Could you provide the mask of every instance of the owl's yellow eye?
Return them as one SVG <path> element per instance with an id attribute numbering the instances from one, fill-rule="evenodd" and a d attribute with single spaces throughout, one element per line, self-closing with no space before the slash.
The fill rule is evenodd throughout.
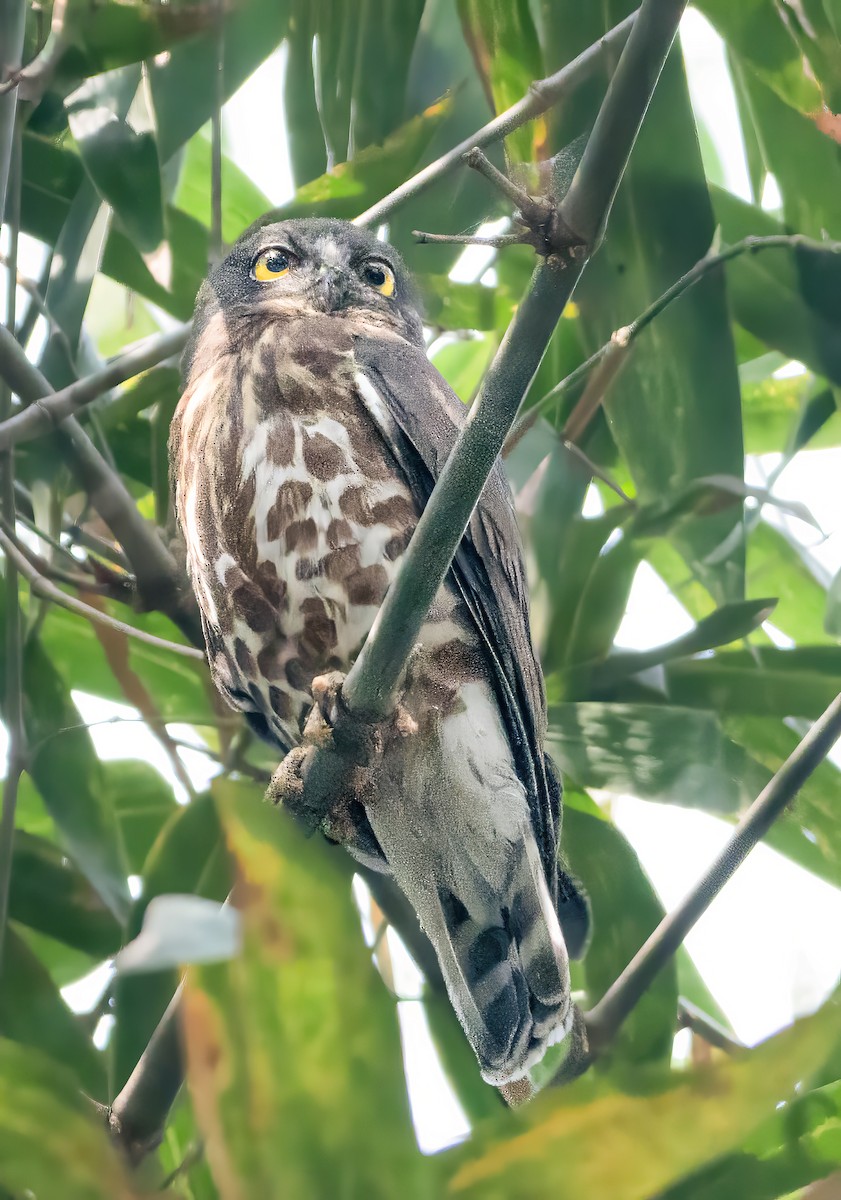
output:
<path id="1" fill-rule="evenodd" d="M 386 297 L 392 297 L 395 291 L 395 275 L 388 265 L 380 261 L 373 261 L 363 265 L 362 274 L 366 282 Z"/>
<path id="2" fill-rule="evenodd" d="M 287 252 L 279 248 L 271 248 L 262 252 L 255 261 L 252 268 L 252 273 L 255 280 L 262 282 L 272 281 L 287 275 L 292 265 L 292 256 Z"/>

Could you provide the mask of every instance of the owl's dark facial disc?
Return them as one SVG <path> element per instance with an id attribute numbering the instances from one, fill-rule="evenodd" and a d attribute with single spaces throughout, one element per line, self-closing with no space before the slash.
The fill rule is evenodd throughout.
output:
<path id="1" fill-rule="evenodd" d="M 198 296 L 196 315 L 199 325 L 218 309 L 237 322 L 250 316 L 302 317 L 309 313 L 336 316 L 367 316 L 378 325 L 388 325 L 416 344 L 422 341 L 421 319 L 411 278 L 396 251 L 369 232 L 342 221 L 314 218 L 282 222 L 247 232 L 210 276 Z"/>

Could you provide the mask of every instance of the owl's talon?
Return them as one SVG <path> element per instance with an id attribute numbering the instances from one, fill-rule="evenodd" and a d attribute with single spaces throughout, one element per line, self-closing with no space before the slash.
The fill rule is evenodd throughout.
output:
<path id="1" fill-rule="evenodd" d="M 314 702 L 303 730 L 302 744 L 290 751 L 277 768 L 267 791 L 267 799 L 285 808 L 311 833 L 320 828 L 331 841 L 352 841 L 365 809 L 376 795 L 375 780 L 381 758 L 390 738 L 411 736 L 419 729 L 412 715 L 399 703 L 389 720 L 375 724 L 367 724 L 352 716 L 340 693 L 345 676 L 338 671 L 313 678 L 311 689 Z"/>

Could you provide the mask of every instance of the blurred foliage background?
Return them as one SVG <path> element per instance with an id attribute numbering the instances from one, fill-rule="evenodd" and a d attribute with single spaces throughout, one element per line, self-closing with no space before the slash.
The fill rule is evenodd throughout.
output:
<path id="1" fill-rule="evenodd" d="M 16 814 L 0 996 L 0 1196 L 124 1197 L 154 1186 L 188 1198 L 438 1195 L 773 1200 L 841 1170 L 841 1028 L 832 1003 L 747 1055 L 729 1058 L 696 1036 L 691 1068 L 672 1057 L 680 997 L 727 1030 L 727 1021 L 686 953 L 650 987 L 609 1054 L 583 1079 L 512 1114 L 483 1082 L 434 978 L 419 994 L 434 1048 L 473 1133 L 464 1144 L 429 1158 L 415 1144 L 397 1014 L 400 946 L 343 853 L 304 839 L 260 800 L 271 760 L 216 698 L 203 665 L 66 610 L 20 584 L 26 762 Z M 573 979 L 585 1007 L 598 999 L 664 915 L 661 902 L 609 810 L 611 793 L 703 810 L 734 822 L 841 686 L 841 592 L 779 512 L 775 477 L 794 456 L 841 445 L 841 257 L 827 249 L 763 250 L 709 273 L 642 331 L 576 442 L 587 459 L 572 455 L 560 434 L 594 373 L 564 380 L 710 250 L 756 234 L 841 238 L 841 9 L 837 0 L 701 0 L 696 6 L 723 38 L 737 100 L 752 200 L 728 192 L 710 137 L 690 99 L 679 43 L 669 58 L 617 200 L 606 241 L 589 267 L 526 398 L 521 436 L 506 458 L 527 544 L 535 623 L 550 699 L 549 747 L 566 779 L 565 854 L 592 897 L 595 936 Z M 236 0 L 235 4 L 73 0 L 27 6 L 19 106 L 20 170 L 7 192 L 4 262 L 12 223 L 22 238 L 15 337 L 55 390 L 83 377 L 139 339 L 187 320 L 213 250 L 211 118 L 279 46 L 276 107 L 250 116 L 264 156 L 287 155 L 295 192 L 282 213 L 354 217 L 593 43 L 632 10 L 627 0 L 583 5 L 574 0 Z M 411 231 L 462 232 L 511 216 L 482 178 L 460 168 L 390 215 L 386 232 L 415 270 L 425 299 L 431 358 L 468 404 L 528 282 L 533 256 L 521 247 L 466 260 L 457 246 L 417 246 Z M 177 961 L 214 956 L 219 931 L 201 909 L 169 945 L 179 910 L 162 907 L 163 941 L 141 972 L 97 970 L 138 934 L 151 900 L 180 893 L 222 901 L 236 876 L 246 880 L 243 945 L 233 960 L 190 967 L 185 995 L 189 1079 L 159 1148 L 130 1180 L 80 1093 L 106 1104 L 121 1090 L 174 992 Z M 136 628 L 181 643 L 185 635 L 159 611 L 141 611 L 120 542 L 95 508 L 60 432 L 16 448 L 16 537 L 60 588 Z M 166 439 L 179 388 L 175 357 L 107 393 L 80 413 L 81 425 L 147 522 L 168 526 Z M 837 766 L 826 761 L 767 838 L 772 847 L 829 884 L 841 883 L 841 805 Z M 586 84 L 506 140 L 507 162 L 524 183 L 540 185 L 539 164 L 589 130 L 616 58 L 607 56 Z M 640 568 L 654 572 L 695 623 L 681 638 L 637 649 L 614 646 Z M 273 206 L 254 181 L 221 156 L 221 237 L 227 244 Z M 81 710 L 148 727 L 157 758 L 101 759 Z M 745 455 L 781 455 L 763 487 L 745 484 Z M 0 41 L 11 36 L 15 5 L 4 0 Z M 15 110 L 8 91 L 0 101 L 4 138 Z"/>

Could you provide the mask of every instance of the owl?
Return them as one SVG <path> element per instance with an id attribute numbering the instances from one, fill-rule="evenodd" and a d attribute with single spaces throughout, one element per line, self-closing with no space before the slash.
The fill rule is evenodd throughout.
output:
<path id="1" fill-rule="evenodd" d="M 366 231 L 337 220 L 303 219 L 268 225 L 245 234 L 200 289 L 169 446 L 175 502 L 215 683 L 224 698 L 282 755 L 298 744 L 313 701 L 313 681 L 332 671 L 348 671 L 367 636 L 440 471 L 465 420 L 466 410 L 425 354 L 422 321 L 411 280 L 396 251 Z M 560 786 L 542 746 L 546 719 L 542 674 L 531 642 L 526 579 L 512 499 L 500 464 L 496 465 L 423 626 L 405 678 L 401 703 L 414 732 L 387 744 L 375 792 L 356 814 L 348 848 L 359 861 L 393 876 L 415 910 L 437 954 L 450 998 L 486 1080 L 498 1087 L 519 1080 L 573 1025 L 568 959 L 582 951 L 588 928 L 587 904 L 576 884 L 559 866 Z"/>

